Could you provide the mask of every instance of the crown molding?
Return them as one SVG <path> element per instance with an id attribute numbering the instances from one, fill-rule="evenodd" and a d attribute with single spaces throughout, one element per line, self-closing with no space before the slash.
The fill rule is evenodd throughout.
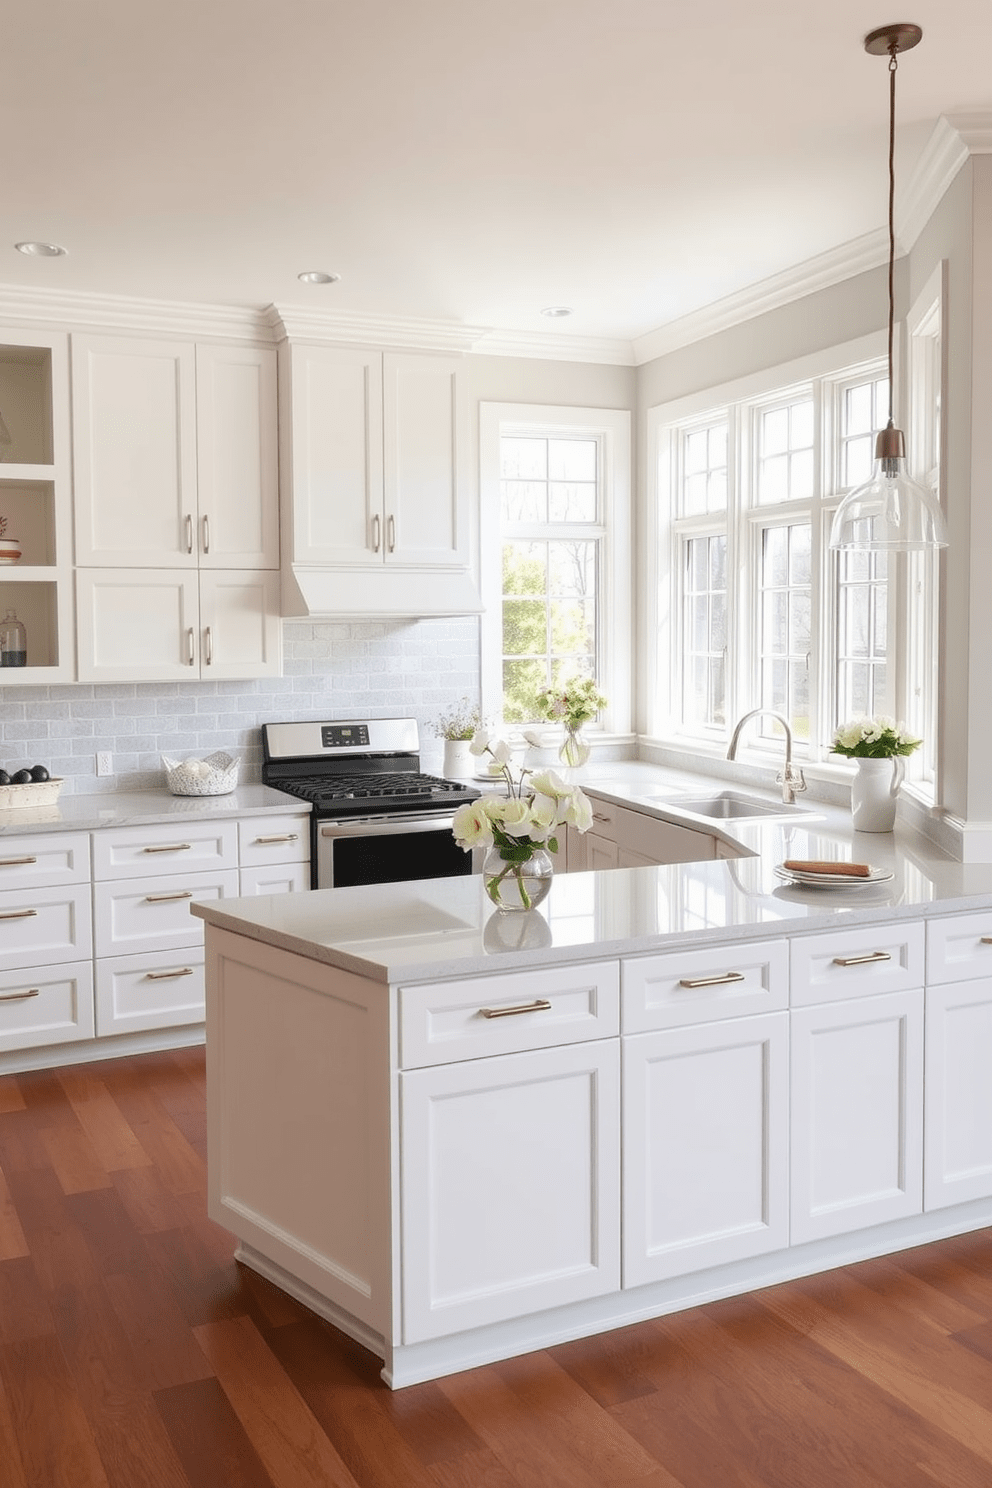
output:
<path id="1" fill-rule="evenodd" d="M 881 228 L 803 262 L 643 335 L 634 341 L 636 365 L 641 364 L 720 332 L 885 263 L 888 255 L 888 234 Z"/>
<path id="2" fill-rule="evenodd" d="M 634 365 L 634 350 L 632 341 L 616 338 L 578 337 L 560 333 L 549 333 L 503 330 L 493 330 L 484 334 L 472 347 L 474 354 L 628 366 Z"/>
<path id="3" fill-rule="evenodd" d="M 939 118 L 917 163 L 896 216 L 897 235 L 905 251 L 911 249 L 960 169 L 971 155 L 992 153 L 992 112 L 979 112 L 944 115 Z"/>
<path id="4" fill-rule="evenodd" d="M 265 312 L 265 321 L 274 339 L 309 340 L 434 350 L 470 351 L 478 339 L 487 333 L 487 328 L 470 326 L 460 322 L 382 316 L 330 311 L 316 311 L 309 307 L 271 304 Z"/>
<path id="5" fill-rule="evenodd" d="M 32 326 L 42 324 L 73 329 L 95 328 L 129 330 L 255 341 L 273 339 L 267 327 L 263 311 L 249 307 L 200 304 L 81 292 L 68 292 L 0 284 L 0 315 L 6 324 Z"/>

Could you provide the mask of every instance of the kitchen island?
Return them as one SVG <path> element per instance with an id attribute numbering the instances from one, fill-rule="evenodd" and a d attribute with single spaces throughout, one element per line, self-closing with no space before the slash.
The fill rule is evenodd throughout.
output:
<path id="1" fill-rule="evenodd" d="M 395 1387 L 992 1223 L 992 866 L 955 864 L 917 840 L 853 838 L 844 813 L 828 811 L 734 830 L 742 858 L 557 876 L 548 901 L 530 916 L 496 915 L 477 877 L 195 905 L 207 928 L 209 1213 L 239 1237 L 238 1256 L 379 1355 L 385 1381 Z M 832 891 L 787 887 L 773 872 L 783 857 L 864 856 L 894 872 L 889 882 Z"/>

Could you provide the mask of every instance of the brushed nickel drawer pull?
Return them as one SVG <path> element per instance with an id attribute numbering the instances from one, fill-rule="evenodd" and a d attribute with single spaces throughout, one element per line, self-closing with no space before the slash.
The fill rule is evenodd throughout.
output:
<path id="1" fill-rule="evenodd" d="M 171 901 L 185 899 L 191 899 L 193 896 L 193 891 L 178 891 L 166 893 L 145 895 L 145 901 L 151 903 Z"/>
<path id="2" fill-rule="evenodd" d="M 381 539 L 381 520 L 379 514 L 373 514 L 372 521 L 372 550 L 377 553 L 380 551 Z"/>
<path id="3" fill-rule="evenodd" d="M 981 944 L 992 944 L 992 936 L 983 936 L 979 939 Z"/>
<path id="4" fill-rule="evenodd" d="M 0 867 L 29 865 L 34 864 L 38 861 L 36 856 L 25 856 L 21 857 L 4 859 L 0 860 Z"/>
<path id="5" fill-rule="evenodd" d="M 22 991 L 0 994 L 0 1002 L 5 1001 L 24 1000 L 35 997 L 40 996 L 40 990 L 36 988 L 30 988 Z"/>
<path id="6" fill-rule="evenodd" d="M 175 844 L 153 845 L 146 846 L 141 849 L 142 852 L 148 854 L 191 850 L 192 844 L 180 842 Z"/>
<path id="7" fill-rule="evenodd" d="M 254 842 L 255 845 L 266 845 L 293 842 L 299 840 L 299 833 L 281 834 L 255 837 Z"/>
<path id="8" fill-rule="evenodd" d="M 186 514 L 184 521 L 185 530 L 186 550 L 188 554 L 192 554 L 193 550 L 193 520 L 191 514 Z"/>
<path id="9" fill-rule="evenodd" d="M 30 917 L 35 917 L 38 913 L 37 909 L 31 908 L 19 910 L 0 912 L 0 919 L 6 920 L 19 919 Z"/>
<path id="10" fill-rule="evenodd" d="M 192 667 L 195 663 L 195 639 L 193 627 L 189 627 L 187 631 L 187 664 Z"/>
<path id="11" fill-rule="evenodd" d="M 210 540 L 209 517 L 205 514 L 202 519 L 202 550 L 204 554 L 209 554 L 210 550 Z"/>
<path id="12" fill-rule="evenodd" d="M 680 978 L 679 986 L 689 989 L 695 989 L 741 982 L 745 980 L 745 974 L 735 971 L 731 971 L 723 974 L 697 978 Z"/>
<path id="13" fill-rule="evenodd" d="M 889 961 L 893 958 L 890 953 L 883 951 L 875 951 L 866 954 L 848 957 L 833 957 L 833 964 L 842 967 L 848 967 L 880 963 Z"/>
<path id="14" fill-rule="evenodd" d="M 552 1005 L 549 1000 L 538 998 L 533 1003 L 497 1008 L 483 1008 L 479 1011 L 484 1018 L 491 1019 L 533 1012 L 550 1010 Z"/>
<path id="15" fill-rule="evenodd" d="M 593 821 L 600 822 L 608 824 L 612 823 L 612 817 L 608 815 L 604 815 L 599 813 L 593 812 L 592 817 Z"/>
<path id="16" fill-rule="evenodd" d="M 390 514 L 387 521 L 388 545 L 388 551 L 391 553 L 395 551 L 396 541 L 396 527 L 394 515 Z"/>
<path id="17" fill-rule="evenodd" d="M 150 971 L 145 974 L 146 979 L 150 980 L 169 979 L 181 978 L 193 974 L 193 968 L 189 967 L 182 968 L 166 971 Z"/>
<path id="18" fill-rule="evenodd" d="M 213 661 L 212 648 L 212 627 L 208 625 L 205 629 L 204 634 L 204 656 L 206 665 L 211 665 Z"/>

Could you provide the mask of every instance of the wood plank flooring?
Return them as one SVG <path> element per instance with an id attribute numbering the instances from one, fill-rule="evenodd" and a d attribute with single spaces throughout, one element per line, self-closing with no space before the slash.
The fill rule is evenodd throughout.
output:
<path id="1" fill-rule="evenodd" d="M 378 1379 L 378 1360 L 232 1260 L 233 1240 L 205 1217 L 204 1051 L 194 1049 L 0 1078 L 0 1486 L 8 1488 L 569 1488 L 992 1488 L 992 1230 L 966 1236 L 392 1393 Z"/>

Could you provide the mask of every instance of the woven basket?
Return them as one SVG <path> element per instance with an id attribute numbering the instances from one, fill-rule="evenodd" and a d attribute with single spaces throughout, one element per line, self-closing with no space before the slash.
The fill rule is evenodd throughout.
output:
<path id="1" fill-rule="evenodd" d="M 209 796 L 227 794 L 235 791 L 238 781 L 239 759 L 222 752 L 217 752 L 200 759 L 192 758 L 182 762 L 163 755 L 163 764 L 166 770 L 167 785 L 172 794 L 184 796 Z"/>

